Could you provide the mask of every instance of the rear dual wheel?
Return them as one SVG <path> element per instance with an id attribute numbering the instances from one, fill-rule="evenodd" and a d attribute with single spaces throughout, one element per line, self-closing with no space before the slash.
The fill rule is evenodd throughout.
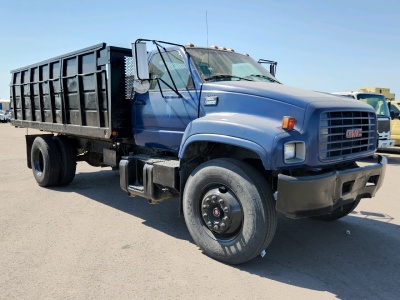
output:
<path id="1" fill-rule="evenodd" d="M 195 242 L 203 251 L 207 255 L 217 260 L 231 264 L 237 264 L 245 262 L 260 254 L 271 242 L 276 230 L 277 221 L 274 201 L 270 189 L 262 176 L 252 167 L 244 162 L 232 159 L 216 159 L 202 164 L 192 172 L 186 184 L 183 199 L 183 209 L 186 223 L 189 231 Z"/>
<path id="2" fill-rule="evenodd" d="M 60 167 L 60 173 L 57 181 L 57 185 L 61 186 L 69 184 L 74 179 L 76 171 L 76 152 L 67 137 L 61 136 L 57 136 L 52 138 L 53 139 L 57 147 L 60 154 L 61 161 L 60 162 L 61 166 Z"/>
<path id="3" fill-rule="evenodd" d="M 45 187 L 56 185 L 57 183 L 60 171 L 60 154 L 51 136 L 37 136 L 32 144 L 31 153 L 31 161 L 33 174 L 35 179 L 40 186 Z"/>
<path id="4" fill-rule="evenodd" d="M 40 186 L 45 187 L 65 185 L 71 182 L 75 176 L 76 164 L 76 156 L 75 151 L 66 138 L 64 137 L 38 136 L 35 139 L 32 145 L 31 152 L 31 161 L 33 174 L 35 179 Z"/>

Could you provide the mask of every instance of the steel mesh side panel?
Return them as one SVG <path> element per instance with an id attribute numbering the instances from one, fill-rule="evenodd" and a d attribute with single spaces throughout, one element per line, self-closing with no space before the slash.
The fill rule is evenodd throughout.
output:
<path id="1" fill-rule="evenodd" d="M 125 61 L 125 97 L 126 99 L 130 99 L 132 94 L 133 89 L 134 77 L 134 59 L 135 58 L 126 56 L 124 57 Z"/>

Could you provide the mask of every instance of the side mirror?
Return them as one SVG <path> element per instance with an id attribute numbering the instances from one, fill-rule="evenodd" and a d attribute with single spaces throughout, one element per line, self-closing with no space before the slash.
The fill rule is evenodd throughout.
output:
<path id="1" fill-rule="evenodd" d="M 393 121 L 396 117 L 397 118 L 400 119 L 400 113 L 392 111 L 390 111 L 390 116 Z"/>
<path id="2" fill-rule="evenodd" d="M 149 70 L 147 58 L 147 51 L 146 42 L 138 41 L 132 44 L 132 52 L 134 72 L 134 78 L 133 87 L 135 92 L 142 94 L 146 93 L 149 89 L 150 85 L 149 80 Z"/>

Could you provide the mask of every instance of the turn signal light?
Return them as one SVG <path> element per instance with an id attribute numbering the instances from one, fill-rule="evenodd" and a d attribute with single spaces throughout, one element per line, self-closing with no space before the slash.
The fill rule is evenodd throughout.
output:
<path id="1" fill-rule="evenodd" d="M 282 120 L 282 129 L 290 131 L 294 129 L 295 122 L 295 118 L 293 117 L 288 116 L 284 116 Z"/>

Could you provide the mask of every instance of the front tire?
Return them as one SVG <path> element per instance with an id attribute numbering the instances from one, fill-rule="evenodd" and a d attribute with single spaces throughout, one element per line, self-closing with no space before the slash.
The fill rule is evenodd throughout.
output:
<path id="1" fill-rule="evenodd" d="M 48 187 L 57 184 L 57 182 L 60 170 L 60 155 L 58 149 L 53 141 L 51 136 L 37 136 L 32 145 L 31 151 L 31 155 L 32 169 L 34 177 L 38 184 L 43 187 Z"/>
<path id="2" fill-rule="evenodd" d="M 275 206 L 271 191 L 263 177 L 252 167 L 244 162 L 232 159 L 215 159 L 202 164 L 194 170 L 187 180 L 183 197 L 183 211 L 188 229 L 195 242 L 203 251 L 207 255 L 217 260 L 231 264 L 237 264 L 245 262 L 260 254 L 271 242 L 276 230 L 277 220 Z"/>

